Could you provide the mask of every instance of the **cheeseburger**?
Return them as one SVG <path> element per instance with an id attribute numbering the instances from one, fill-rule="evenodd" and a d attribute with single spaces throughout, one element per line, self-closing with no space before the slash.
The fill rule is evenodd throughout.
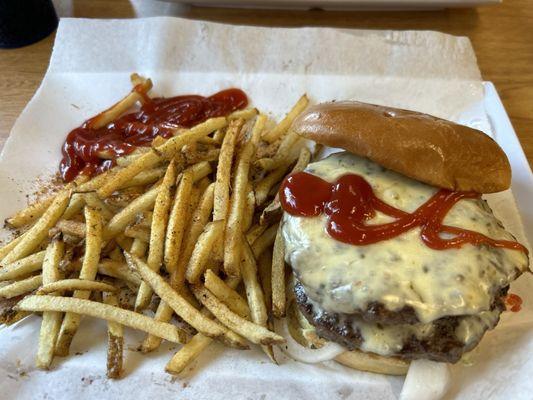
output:
<path id="1" fill-rule="evenodd" d="M 281 230 L 286 252 L 285 257 L 294 274 L 293 297 L 300 313 L 322 339 L 339 344 L 347 351 L 336 359 L 350 366 L 384 373 L 403 374 L 410 360 L 421 359 L 454 363 L 478 344 L 486 331 L 495 327 L 505 306 L 510 284 L 528 268 L 527 251 L 503 226 L 482 198 L 482 194 L 502 191 L 509 188 L 511 179 L 510 165 L 502 149 L 490 138 L 480 131 L 421 113 L 354 102 L 335 102 L 311 107 L 294 122 L 292 128 L 297 134 L 327 146 L 345 150 L 308 165 L 305 171 L 289 175 L 281 185 L 279 196 L 284 213 Z M 361 364 L 361 357 L 371 358 L 372 364 Z"/>

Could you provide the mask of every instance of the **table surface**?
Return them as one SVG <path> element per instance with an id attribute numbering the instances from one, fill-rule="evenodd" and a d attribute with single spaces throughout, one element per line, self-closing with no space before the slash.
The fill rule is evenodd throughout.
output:
<path id="1" fill-rule="evenodd" d="M 533 2 L 529 0 L 505 0 L 502 4 L 471 9 L 459 9 L 432 11 L 362 12 L 352 11 L 290 10 L 239 10 L 207 8 L 183 7 L 161 3 L 153 5 L 146 0 L 108 0 L 56 0 L 59 15 L 66 16 L 92 18 L 129 18 L 137 16 L 158 15 L 158 9 L 188 18 L 237 24 L 250 24 L 266 26 L 323 26 L 345 28 L 376 29 L 400 29 L 435 30 L 451 34 L 469 37 L 474 47 L 483 79 L 494 82 L 515 128 L 530 164 L 533 164 Z M 31 46 L 10 50 L 0 50 L 0 144 L 4 141 L 16 119 L 39 85 L 47 68 L 54 38 L 51 36 Z"/>

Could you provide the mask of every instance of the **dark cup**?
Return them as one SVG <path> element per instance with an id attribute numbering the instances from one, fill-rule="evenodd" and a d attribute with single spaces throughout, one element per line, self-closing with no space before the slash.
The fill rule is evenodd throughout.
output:
<path id="1" fill-rule="evenodd" d="M 51 0 L 0 0 L 0 48 L 13 48 L 20 47 L 34 43 L 46 37 L 56 29 L 58 22 L 58 18 Z"/>

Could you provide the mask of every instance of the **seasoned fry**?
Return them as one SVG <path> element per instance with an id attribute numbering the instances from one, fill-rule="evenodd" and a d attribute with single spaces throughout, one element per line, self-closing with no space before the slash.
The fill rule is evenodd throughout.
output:
<path id="1" fill-rule="evenodd" d="M 185 269 L 193 251 L 198 238 L 207 222 L 211 214 L 213 206 L 214 188 L 214 184 L 210 184 L 203 193 L 198 206 L 194 211 L 190 224 L 184 237 L 184 241 L 182 245 L 182 249 L 180 253 L 178 265 L 171 275 L 171 285 L 175 288 L 179 288 L 178 292 L 184 287 Z M 158 306 L 155 317 L 157 320 L 166 322 L 170 320 L 174 312 L 171 307 L 162 300 Z M 161 339 L 149 334 L 142 343 L 141 350 L 144 352 L 149 352 L 155 350 L 161 343 Z"/>
<path id="2" fill-rule="evenodd" d="M 252 224 L 255 211 L 255 194 L 251 183 L 249 182 L 247 190 L 246 202 L 245 207 L 243 218 L 242 229 L 243 232 L 247 232 L 250 228 Z"/>
<path id="3" fill-rule="evenodd" d="M 244 122 L 243 120 L 237 120 L 231 122 L 228 128 L 222 144 L 218 164 L 216 175 L 214 198 L 213 221 L 225 220 L 229 209 L 230 187 L 230 180 L 232 164 L 236 141 L 236 138 Z"/>
<path id="4" fill-rule="evenodd" d="M 249 229 L 246 234 L 246 239 L 249 244 L 253 244 L 268 228 L 268 226 L 266 225 L 256 224 Z"/>
<path id="5" fill-rule="evenodd" d="M 303 171 L 310 161 L 311 157 L 311 153 L 310 151 L 307 147 L 303 147 L 300 151 L 298 159 L 295 165 L 291 171 L 291 173 L 295 173 L 298 172 Z"/>
<path id="6" fill-rule="evenodd" d="M 259 236 L 253 243 L 251 247 L 254 255 L 257 259 L 265 250 L 273 244 L 275 239 L 278 228 L 278 223 L 270 227 Z"/>
<path id="7" fill-rule="evenodd" d="M 304 94 L 297 102 L 290 111 L 280 123 L 270 131 L 266 132 L 262 137 L 267 142 L 271 143 L 277 140 L 285 134 L 296 117 L 302 112 L 303 112 L 309 103 L 308 96 Z"/>
<path id="8" fill-rule="evenodd" d="M 83 194 L 84 199 L 86 204 L 90 207 L 94 209 L 99 211 L 104 221 L 108 221 L 115 215 L 106 204 L 97 196 L 95 192 L 88 192 Z"/>
<path id="9" fill-rule="evenodd" d="M 58 292 L 79 290 L 88 291 L 116 292 L 117 288 L 106 283 L 89 280 L 79 279 L 64 279 L 59 281 L 50 283 L 42 286 L 37 292 L 38 295 L 43 295 Z"/>
<path id="10" fill-rule="evenodd" d="M 251 109 L 249 109 L 239 110 L 235 111 L 228 116 L 228 120 L 233 120 L 240 119 L 247 120 L 252 118 L 258 114 L 258 110 L 255 108 Z"/>
<path id="11" fill-rule="evenodd" d="M 103 226 L 100 213 L 96 210 L 89 207 L 85 207 L 86 232 L 85 247 L 85 253 L 79 276 L 80 280 L 94 280 L 97 273 L 101 250 L 103 239 L 102 241 Z M 71 313 L 67 313 L 64 317 L 56 344 L 55 354 L 59 356 L 64 356 L 68 355 L 71 342 L 78 329 L 81 318 L 79 314 Z M 88 299 L 91 291 L 77 290 L 73 293 L 73 297 L 83 299 Z"/>
<path id="12" fill-rule="evenodd" d="M 269 171 L 273 170 L 282 165 L 289 156 L 292 150 L 292 149 L 300 139 L 302 138 L 295 133 L 289 130 L 289 133 L 284 136 L 276 152 L 272 158 L 263 158 L 255 162 L 255 165 L 265 171 Z"/>
<path id="13" fill-rule="evenodd" d="M 55 345 L 61 325 L 62 317 L 62 313 L 58 312 L 48 311 L 43 313 L 39 339 L 39 344 L 36 359 L 36 367 L 42 369 L 48 369 L 52 363 Z M 59 265 L 64 253 L 64 243 L 60 240 L 56 238 L 48 245 L 43 265 L 43 271 L 42 282 L 46 285 L 52 284 L 60 279 Z"/>
<path id="14" fill-rule="evenodd" d="M 121 377 L 123 366 L 124 332 L 122 324 L 112 321 L 108 321 L 108 340 L 107 363 L 107 377 L 111 379 L 117 379 Z M 112 293 L 103 293 L 103 303 L 118 308 L 119 304 L 116 294 Z M 111 282 L 105 282 L 109 284 Z"/>
<path id="15" fill-rule="evenodd" d="M 193 214 L 190 225 L 184 237 L 185 238 L 177 266 L 171 275 L 171 284 L 174 286 L 179 286 L 184 283 L 186 269 L 199 237 L 201 234 L 210 217 L 213 208 L 214 190 L 214 183 L 211 183 L 202 195 L 199 205 Z"/>
<path id="16" fill-rule="evenodd" d="M 253 140 L 253 136 L 244 146 L 240 154 L 235 174 L 234 189 L 224 240 L 224 270 L 227 275 L 232 276 L 239 276 L 240 272 L 240 257 L 241 251 L 240 242 L 243 226 L 243 216 L 247 194 L 246 190 L 248 186 L 249 178 L 249 173 L 251 158 L 255 150 L 255 146 Z"/>
<path id="17" fill-rule="evenodd" d="M 193 181 L 195 182 L 200 180 L 205 177 L 212 172 L 212 169 L 208 161 L 203 161 L 195 164 L 191 166 L 188 170 L 190 170 L 192 174 Z"/>
<path id="18" fill-rule="evenodd" d="M 242 278 L 245 286 L 247 298 L 250 309 L 253 322 L 261 326 L 266 327 L 268 315 L 263 292 L 258 280 L 258 273 L 257 264 L 251 248 L 243 237 L 243 260 L 241 264 L 242 270 Z"/>
<path id="19" fill-rule="evenodd" d="M 207 336 L 214 337 L 223 336 L 224 330 L 220 325 L 215 322 L 210 320 L 204 316 L 190 304 L 180 295 L 160 276 L 149 268 L 146 264 L 136 257 L 126 252 L 125 255 L 129 266 L 140 273 L 144 281 L 149 284 L 157 295 L 174 310 L 174 312 L 198 331 L 203 333 Z"/>
<path id="20" fill-rule="evenodd" d="M 243 318 L 250 319 L 250 310 L 245 300 L 233 289 L 229 286 L 211 270 L 207 270 L 205 274 L 205 287 L 209 290 L 232 311 Z"/>
<path id="21" fill-rule="evenodd" d="M 99 198 L 105 198 L 109 196 L 126 182 L 138 175 L 141 171 L 152 167 L 164 159 L 171 159 L 186 143 L 192 143 L 205 136 L 217 129 L 221 128 L 227 124 L 226 118 L 221 117 L 210 119 L 194 127 L 179 135 L 173 137 L 155 149 L 143 155 L 124 168 L 120 170 L 103 186 L 98 191 Z"/>
<path id="22" fill-rule="evenodd" d="M 0 299 L 0 325 L 4 324 L 4 325 L 8 326 L 13 324 L 19 321 L 27 316 L 31 314 L 31 313 L 24 311 L 16 310 L 16 306 L 21 298 L 17 297 L 12 298 L 4 300 Z"/>
<path id="23" fill-rule="evenodd" d="M 166 372 L 173 374 L 180 374 L 190 362 L 199 356 L 203 350 L 204 350 L 212 343 L 212 339 L 201 334 L 197 334 L 178 351 L 167 364 L 165 368 Z"/>
<path id="24" fill-rule="evenodd" d="M 271 279 L 272 283 L 272 309 L 273 313 L 276 318 L 281 318 L 285 316 L 286 304 L 285 269 L 285 254 L 284 243 L 282 237 L 281 231 L 279 228 L 278 230 L 274 244 L 272 259 L 272 275 Z"/>
<path id="25" fill-rule="evenodd" d="M 141 280 L 139 276 L 131 271 L 124 262 L 109 260 L 111 259 L 101 260 L 98 266 L 98 273 L 104 275 L 118 279 L 131 284 L 137 287 L 141 285 Z M 138 257 L 142 257 L 142 254 L 134 254 Z"/>
<path id="26" fill-rule="evenodd" d="M 152 218 L 151 231 L 149 239 L 149 248 L 147 260 L 148 267 L 155 271 L 159 271 L 163 260 L 163 255 L 165 240 L 165 233 L 167 229 L 167 223 L 169 220 L 169 213 L 171 202 L 171 192 L 176 180 L 176 169 L 174 160 L 172 160 L 169 165 L 162 183 L 159 187 L 159 191 L 156 199 Z M 135 302 L 135 311 L 141 311 L 149 305 L 152 297 L 152 290 L 146 283 L 142 282 L 139 288 Z M 182 177 L 176 198 L 177 200 L 183 187 L 187 185 L 187 180 L 189 193 L 192 185 L 190 178 L 186 178 L 187 172 Z M 171 218 L 175 217 L 172 213 Z"/>
<path id="27" fill-rule="evenodd" d="M 69 194 L 74 189 L 87 183 L 89 177 L 82 175 L 66 185 L 58 192 L 43 199 L 40 199 L 24 208 L 5 221 L 8 226 L 15 228 L 19 228 L 29 224 L 35 221 L 44 214 L 53 202 L 58 198 Z"/>
<path id="28" fill-rule="evenodd" d="M 38 288 L 42 283 L 42 275 L 37 275 L 22 280 L 14 282 L 0 288 L 0 297 L 8 299 L 14 297 L 22 295 L 32 291 Z"/>
<path id="29" fill-rule="evenodd" d="M 266 306 L 267 310 L 272 310 L 272 251 L 269 249 L 265 250 L 257 260 L 258 266 L 258 270 L 260 281 L 264 296 Z"/>
<path id="30" fill-rule="evenodd" d="M 187 215 L 194 175 L 192 170 L 187 170 L 182 174 L 169 217 L 167 233 L 164 239 L 164 262 L 166 270 L 171 273 L 176 269 L 182 245 L 182 241 L 187 220 Z M 160 242 L 163 243 L 163 238 Z"/>
<path id="31" fill-rule="evenodd" d="M 123 249 L 129 248 L 130 249 L 130 253 L 140 258 L 144 256 L 146 252 L 148 247 L 148 243 L 139 239 L 134 239 L 130 247 L 122 246 Z"/>
<path id="32" fill-rule="evenodd" d="M 143 100 L 141 92 L 144 93 L 148 92 L 152 88 L 152 83 L 150 79 L 147 79 L 135 86 L 129 94 L 106 110 L 91 119 L 87 122 L 87 126 L 94 129 L 100 128 L 106 125 L 116 119 L 122 114 L 130 108 L 137 102 Z"/>
<path id="33" fill-rule="evenodd" d="M 277 334 L 263 327 L 253 323 L 241 317 L 234 313 L 225 305 L 213 295 L 210 291 L 199 285 L 193 285 L 192 291 L 202 304 L 223 324 L 233 331 L 254 343 L 267 345 L 284 343 L 285 339 Z"/>
<path id="34" fill-rule="evenodd" d="M 155 183 L 164 176 L 166 171 L 166 167 L 158 167 L 142 171 L 134 177 L 120 186 L 117 190 L 121 190 L 135 187 L 144 186 Z"/>
<path id="35" fill-rule="evenodd" d="M 54 311 L 80 314 L 115 322 L 135 329 L 150 333 L 174 343 L 184 343 L 186 339 L 186 334 L 180 329 L 172 324 L 160 322 L 138 313 L 98 302 L 82 299 L 51 296 L 28 296 L 18 303 L 16 309 L 24 311 L 41 312 L 50 311 Z"/>
<path id="36" fill-rule="evenodd" d="M 150 241 L 150 229 L 135 225 L 136 226 L 131 226 L 126 228 L 124 231 L 124 235 L 127 237 L 140 240 L 147 243 Z"/>
<path id="37" fill-rule="evenodd" d="M 260 114 L 256 120 L 253 127 L 252 132 L 250 139 L 250 141 L 254 146 L 254 147 L 258 145 L 259 141 L 261 140 L 261 136 L 263 132 L 265 125 L 267 121 L 267 116 L 264 114 Z"/>
<path id="38" fill-rule="evenodd" d="M 158 193 L 159 187 L 157 184 L 144 194 L 133 200 L 130 204 L 111 219 L 104 230 L 104 239 L 108 240 L 116 236 L 125 230 L 126 226 L 133 222 L 135 219 L 137 214 L 150 208 L 154 205 Z"/>
<path id="39" fill-rule="evenodd" d="M 0 261 L 3 261 L 3 259 L 8 253 L 12 251 L 15 247 L 23 238 L 25 234 L 23 234 L 13 239 L 2 247 L 0 250 Z M 4 265 L 4 263 L 1 264 Z"/>
<path id="40" fill-rule="evenodd" d="M 18 260 L 32 253 L 42 242 L 47 237 L 49 229 L 53 227 L 59 219 L 67 207 L 70 195 L 70 190 L 57 195 L 49 207 L 40 218 L 26 233 L 21 241 L 15 246 L 11 252 L 7 254 L 3 260 L 3 265 L 8 264 Z"/>
<path id="41" fill-rule="evenodd" d="M 43 261 L 45 256 L 45 251 L 41 251 L 14 262 L 10 264 L 6 264 L 2 263 L 2 268 L 0 268 L 0 281 L 12 280 L 32 274 L 33 272 L 41 270 Z"/>
<path id="42" fill-rule="evenodd" d="M 188 282 L 193 283 L 197 283 L 204 272 L 206 268 L 209 257 L 212 253 L 216 243 L 221 241 L 221 237 L 223 232 L 223 220 L 217 220 L 207 224 L 203 232 L 199 237 L 187 267 L 185 276 Z"/>
<path id="43" fill-rule="evenodd" d="M 154 317 L 156 321 L 166 322 L 170 321 L 174 312 L 172 308 L 162 301 L 161 301 L 157 309 Z M 147 353 L 153 351 L 159 347 L 161 343 L 161 338 L 153 335 L 149 334 L 143 341 L 140 348 L 142 353 Z"/>
<path id="44" fill-rule="evenodd" d="M 85 225 L 83 222 L 68 220 L 59 220 L 55 227 L 63 233 L 81 238 L 85 238 Z"/>

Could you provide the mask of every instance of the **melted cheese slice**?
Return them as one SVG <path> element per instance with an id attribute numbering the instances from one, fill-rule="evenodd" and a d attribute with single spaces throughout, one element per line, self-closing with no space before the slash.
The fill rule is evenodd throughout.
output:
<path id="1" fill-rule="evenodd" d="M 420 238 L 420 228 L 413 229 L 395 238 L 366 246 L 357 246 L 343 243 L 332 238 L 326 233 L 326 217 L 322 216 L 309 218 L 292 216 L 284 213 L 282 231 L 286 247 L 286 260 L 292 267 L 298 279 L 304 286 L 309 297 L 327 311 L 349 314 L 366 309 L 368 303 L 379 302 L 389 310 L 397 311 L 406 306 L 411 306 L 415 311 L 421 323 L 428 323 L 444 316 L 461 315 L 471 315 L 490 310 L 496 291 L 506 286 L 528 267 L 528 257 L 520 251 L 481 246 L 466 245 L 459 249 L 434 250 L 426 246 Z M 388 204 L 407 212 L 413 212 L 433 195 L 437 189 L 386 169 L 368 160 L 346 152 L 334 154 L 323 160 L 309 165 L 306 171 L 331 182 L 345 174 L 352 173 L 361 175 L 369 182 L 377 196 Z M 485 201 L 468 199 L 459 201 L 450 211 L 443 222 L 448 225 L 469 229 L 496 239 L 514 240 L 492 213 Z M 382 223 L 391 221 L 390 216 L 378 215 L 369 223 Z"/>

